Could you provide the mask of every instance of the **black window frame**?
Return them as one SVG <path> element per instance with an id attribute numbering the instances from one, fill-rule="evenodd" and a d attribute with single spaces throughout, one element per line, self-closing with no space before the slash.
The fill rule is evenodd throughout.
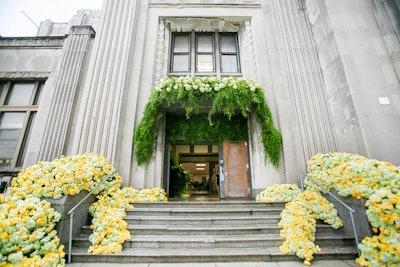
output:
<path id="1" fill-rule="evenodd" d="M 6 113 L 25 113 L 24 118 L 12 159 L 4 159 L 0 159 L 0 171 L 3 172 L 18 171 L 22 168 L 26 152 L 28 142 L 31 135 L 36 116 L 39 106 L 40 98 L 43 94 L 44 80 L 26 80 L 0 80 L 0 121 Z M 7 102 L 13 89 L 15 84 L 33 84 L 33 89 L 28 104 L 20 106 L 8 105 Z M 2 161 L 6 160 L 6 162 Z"/>
<path id="2" fill-rule="evenodd" d="M 241 76 L 240 54 L 238 36 L 238 32 L 195 32 L 194 30 L 190 32 L 171 32 L 170 49 L 170 53 L 169 68 L 168 72 L 170 76 L 215 76 L 219 77 L 230 76 Z M 209 72 L 203 71 L 198 71 L 198 54 L 208 54 L 206 53 L 198 53 L 198 36 L 208 35 L 212 36 L 212 47 L 213 45 L 212 53 L 207 53 L 212 55 L 213 63 L 213 71 Z M 180 54 L 179 52 L 175 52 L 175 36 L 187 36 L 189 44 L 189 56 L 188 54 L 189 70 L 187 71 L 174 71 L 174 56 Z M 221 63 L 223 55 L 231 55 L 236 56 L 236 60 L 237 66 L 236 65 L 237 72 L 223 72 Z M 225 36 L 233 36 L 235 39 L 236 52 L 221 52 L 221 39 Z"/>

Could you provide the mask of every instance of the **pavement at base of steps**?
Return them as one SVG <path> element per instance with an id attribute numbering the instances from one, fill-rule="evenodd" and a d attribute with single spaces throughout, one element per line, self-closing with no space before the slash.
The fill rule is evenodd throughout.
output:
<path id="1" fill-rule="evenodd" d="M 66 264 L 66 267 L 111 267 L 115 266 L 122 267 L 302 267 L 306 266 L 300 260 L 299 262 L 295 261 L 281 261 L 277 262 L 225 262 L 203 263 L 76 263 Z M 311 261 L 311 267 L 358 267 L 359 265 L 353 260 L 322 260 L 318 261 Z"/>

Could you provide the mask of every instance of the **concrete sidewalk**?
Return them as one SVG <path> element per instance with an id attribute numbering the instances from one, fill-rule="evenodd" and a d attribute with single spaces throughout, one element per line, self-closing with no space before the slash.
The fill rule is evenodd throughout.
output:
<path id="1" fill-rule="evenodd" d="M 139 263 L 137 264 L 133 263 L 129 264 L 129 263 L 124 264 L 118 263 L 76 263 L 66 264 L 67 267 L 111 267 L 115 266 L 124 267 L 304 267 L 305 265 L 300 261 L 289 261 L 287 262 L 283 261 L 281 262 L 226 262 L 204 263 Z M 325 260 L 321 261 L 311 261 L 312 267 L 358 267 L 354 260 Z"/>

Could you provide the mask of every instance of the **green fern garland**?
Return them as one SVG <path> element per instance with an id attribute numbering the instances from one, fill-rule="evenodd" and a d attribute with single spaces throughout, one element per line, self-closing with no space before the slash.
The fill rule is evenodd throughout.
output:
<path id="1" fill-rule="evenodd" d="M 263 89 L 254 81 L 243 78 L 230 77 L 226 78 L 208 77 L 199 78 L 191 77 L 171 77 L 164 80 L 157 86 L 153 89 L 148 103 L 145 108 L 144 115 L 141 121 L 137 126 L 134 133 L 134 148 L 136 159 L 139 165 L 147 164 L 153 154 L 157 132 L 157 125 L 161 108 L 167 108 L 173 106 L 182 106 L 185 110 L 185 115 L 188 120 L 194 114 L 200 114 L 199 103 L 206 102 L 211 100 L 211 107 L 208 113 L 208 122 L 210 126 L 213 126 L 220 114 L 227 116 L 230 121 L 233 116 L 240 114 L 246 119 L 249 113 L 253 113 L 262 130 L 261 137 L 266 156 L 266 160 L 269 160 L 275 167 L 279 166 L 281 154 L 281 147 L 282 139 L 281 135 L 274 125 L 271 113 L 265 101 Z"/>

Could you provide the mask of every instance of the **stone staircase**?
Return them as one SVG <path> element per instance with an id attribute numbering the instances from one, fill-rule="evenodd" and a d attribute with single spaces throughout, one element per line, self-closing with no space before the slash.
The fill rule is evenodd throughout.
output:
<path id="1" fill-rule="evenodd" d="M 96 255 L 88 254 L 87 250 L 90 245 L 88 238 L 91 232 L 89 226 L 81 227 L 81 233 L 73 239 L 72 262 L 144 263 L 224 262 L 302 261 L 295 255 L 285 255 L 280 252 L 279 247 L 283 241 L 279 234 L 280 229 L 277 225 L 280 219 L 279 215 L 284 207 L 284 203 L 258 203 L 254 201 L 186 202 L 171 202 L 165 203 L 134 203 L 135 209 L 127 212 L 127 220 L 132 237 L 129 241 L 125 242 L 123 252 L 107 255 Z M 316 242 L 321 248 L 321 252 L 315 255 L 315 259 L 356 259 L 356 252 L 353 238 L 345 238 L 342 230 L 335 230 L 324 224 L 317 224 Z"/>

